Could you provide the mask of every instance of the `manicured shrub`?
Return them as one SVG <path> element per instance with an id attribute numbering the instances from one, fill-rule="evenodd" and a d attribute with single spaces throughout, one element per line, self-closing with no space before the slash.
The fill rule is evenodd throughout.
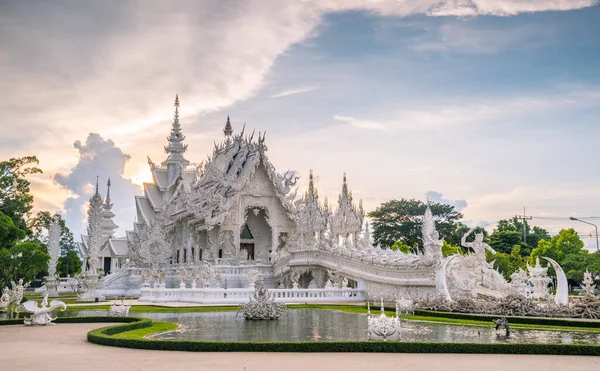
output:
<path id="1" fill-rule="evenodd" d="M 546 325 L 549 326 L 564 326 L 590 328 L 596 328 L 600 329 L 600 321 L 591 321 L 572 319 L 538 317 L 524 317 L 506 316 L 509 323 L 518 324 Z M 441 312 L 426 310 L 419 310 L 415 310 L 415 315 L 424 316 L 458 319 L 469 320 L 488 321 L 491 323 L 493 319 L 503 317 L 499 315 L 487 315 L 447 312 Z"/>

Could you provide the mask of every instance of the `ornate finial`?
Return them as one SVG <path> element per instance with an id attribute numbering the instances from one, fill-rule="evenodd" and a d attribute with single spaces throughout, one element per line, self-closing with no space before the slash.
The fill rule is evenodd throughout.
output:
<path id="1" fill-rule="evenodd" d="M 231 126 L 229 114 L 227 117 L 227 120 L 225 126 L 223 130 L 224 134 L 226 137 L 230 137 L 233 133 L 232 124 Z"/>
<path id="2" fill-rule="evenodd" d="M 182 132 L 180 123 L 179 122 L 179 111 L 178 111 L 180 104 L 179 99 L 177 93 L 175 100 L 174 107 L 175 105 L 175 111 L 170 136 L 167 137 L 168 145 L 164 147 L 165 152 L 169 154 L 167 160 L 163 162 L 163 166 L 169 163 L 179 163 L 184 165 L 184 167 L 190 163 L 182 155 L 187 149 L 187 145 L 183 144 L 185 137 Z"/>
<path id="3" fill-rule="evenodd" d="M 98 184 L 99 180 L 99 176 L 97 175 L 96 185 L 95 190 L 95 195 L 99 195 L 99 188 Z"/>
<path id="4" fill-rule="evenodd" d="M 110 200 L 110 193 L 111 181 L 109 176 L 107 183 L 107 195 L 105 200 L 105 204 L 106 208 L 110 209 L 112 206 Z"/>

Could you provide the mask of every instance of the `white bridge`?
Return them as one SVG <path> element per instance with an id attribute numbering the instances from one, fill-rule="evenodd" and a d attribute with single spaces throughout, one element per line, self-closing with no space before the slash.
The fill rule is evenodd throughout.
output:
<path id="1" fill-rule="evenodd" d="M 253 289 L 247 288 L 188 288 L 182 289 L 178 288 L 174 289 L 162 288 L 141 288 L 142 295 L 139 299 L 140 302 L 158 303 L 179 302 L 206 304 L 236 304 L 250 301 L 252 295 Z M 341 288 L 325 289 L 270 289 L 268 290 L 273 296 L 276 302 L 287 303 L 314 303 L 363 302 L 365 299 L 364 290 L 360 289 Z"/>
<path id="2" fill-rule="evenodd" d="M 139 297 L 139 301 L 152 303 L 183 302 L 205 304 L 235 304 L 249 301 L 253 291 L 247 277 L 248 271 L 255 270 L 265 282 L 276 301 L 287 303 L 310 303 L 361 302 L 367 299 L 389 298 L 405 296 L 414 298 L 435 295 L 435 270 L 431 267 L 420 264 L 414 264 L 383 262 L 379 259 L 353 256 L 320 250 L 303 250 L 291 252 L 273 264 L 233 265 L 212 265 L 216 277 L 202 287 L 196 287 L 196 278 L 189 278 L 182 284 L 175 267 L 165 269 L 165 283 L 156 285 L 142 284 L 141 270 L 137 268 L 129 268 L 103 278 L 103 293 L 108 296 L 124 296 Z M 310 273 L 310 277 L 319 277 L 309 288 L 305 281 L 300 287 L 297 280 L 293 285 L 289 277 Z M 351 284 L 347 287 L 339 282 L 328 286 L 324 277 L 328 278 L 332 271 L 341 279 L 350 280 Z"/>

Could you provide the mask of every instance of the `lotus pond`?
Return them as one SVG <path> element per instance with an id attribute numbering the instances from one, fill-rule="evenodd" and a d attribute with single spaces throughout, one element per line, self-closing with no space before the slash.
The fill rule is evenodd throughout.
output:
<path id="1" fill-rule="evenodd" d="M 173 340 L 246 341 L 322 341 L 367 340 L 367 315 L 328 309 L 294 309 L 289 311 L 276 321 L 246 321 L 234 311 L 173 313 L 163 312 L 131 312 L 132 316 L 149 318 L 155 321 L 175 322 L 181 326 L 178 330 L 155 335 L 154 339 Z M 402 320 L 401 341 L 429 342 L 526 343 L 566 344 L 600 344 L 600 331 L 588 331 L 522 328 L 512 328 L 510 336 L 506 336 L 504 330 L 496 331 L 493 327 L 487 326 L 467 325 L 408 320 Z M 61 315 L 95 316 L 106 315 L 106 311 L 90 310 L 73 311 L 62 312 Z"/>

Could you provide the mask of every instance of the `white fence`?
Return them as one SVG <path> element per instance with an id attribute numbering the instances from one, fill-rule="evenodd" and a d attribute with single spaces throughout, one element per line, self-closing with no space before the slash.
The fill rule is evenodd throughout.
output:
<path id="1" fill-rule="evenodd" d="M 146 287 L 141 289 L 141 295 L 139 302 L 159 303 L 174 302 L 179 302 L 209 304 L 236 304 L 249 301 L 252 294 L 253 290 L 249 288 L 177 288 L 169 289 L 160 287 L 156 288 L 150 288 Z M 283 303 L 316 303 L 361 302 L 365 300 L 364 294 L 364 290 L 360 289 L 341 288 L 313 289 L 301 289 L 269 289 L 268 291 L 273 294 L 275 301 Z"/>

